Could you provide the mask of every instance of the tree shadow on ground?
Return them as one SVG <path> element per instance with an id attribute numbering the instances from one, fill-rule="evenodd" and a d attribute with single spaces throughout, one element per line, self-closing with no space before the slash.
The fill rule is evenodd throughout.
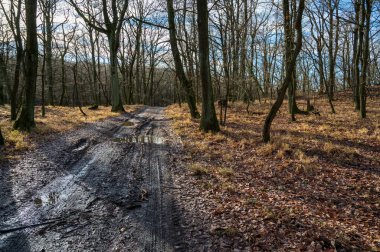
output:
<path id="1" fill-rule="evenodd" d="M 14 181 L 10 174 L 10 164 L 8 160 L 0 160 L 0 200 L 0 230 L 3 230 L 0 233 L 0 251 L 19 252 L 26 252 L 31 251 L 29 245 L 28 241 L 25 236 L 24 232 L 20 231 L 12 232 L 7 232 L 7 230 L 15 226 L 10 226 L 7 220 L 17 218 L 17 203 L 12 194 L 12 184 Z"/>
<path id="2" fill-rule="evenodd" d="M 333 150 L 329 152 L 317 147 L 308 148 L 305 144 L 301 143 L 300 142 L 298 147 L 302 150 L 309 156 L 316 156 L 324 160 L 325 162 L 338 165 L 346 168 L 359 170 L 376 174 L 380 174 L 380 165 L 379 160 L 374 155 L 370 161 L 368 158 L 360 152 L 365 152 L 380 153 L 380 145 L 373 145 L 363 142 L 355 141 L 347 139 L 336 139 L 336 138 L 324 135 L 312 133 L 306 133 L 295 131 L 277 130 L 276 133 L 281 134 L 285 134 L 293 136 L 303 140 L 307 143 L 308 139 L 312 140 L 313 139 L 319 140 L 323 143 L 331 143 L 336 146 Z M 344 147 L 355 148 L 359 151 L 355 152 L 346 153 L 344 149 L 339 147 Z M 369 160 L 371 163 L 368 163 Z"/>

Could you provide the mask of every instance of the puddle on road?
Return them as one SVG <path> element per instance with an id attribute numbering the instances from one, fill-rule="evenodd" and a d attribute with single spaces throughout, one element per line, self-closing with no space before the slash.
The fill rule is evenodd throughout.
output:
<path id="1" fill-rule="evenodd" d="M 129 121 L 126 121 L 122 123 L 122 126 L 130 127 L 136 125 L 134 123 Z"/>
<path id="2" fill-rule="evenodd" d="M 76 183 L 74 182 L 79 179 L 87 173 L 91 166 L 91 164 L 95 162 L 97 156 L 94 156 L 91 160 L 86 163 L 80 171 L 76 174 L 70 174 L 66 176 L 58 178 L 50 183 L 49 185 L 44 188 L 48 189 L 43 191 L 39 194 L 33 200 L 34 205 L 38 208 L 47 206 L 51 206 L 56 205 L 63 201 L 67 200 L 68 195 L 76 188 L 72 185 Z"/>
<path id="3" fill-rule="evenodd" d="M 91 192 L 84 186 L 80 183 L 88 173 L 91 168 L 93 167 L 92 164 L 99 160 L 99 155 L 104 155 L 104 153 L 96 152 L 92 159 L 86 159 L 73 166 L 72 172 L 62 177 L 58 177 L 50 182 L 35 194 L 28 203 L 18 208 L 18 213 L 9 219 L 5 224 L 12 226 L 16 222 L 25 225 L 32 225 L 40 220 L 40 219 L 45 217 L 50 218 L 61 214 L 75 206 L 75 209 L 85 209 L 88 204 L 88 201 L 91 197 Z"/>
<path id="4" fill-rule="evenodd" d="M 49 192 L 49 193 L 45 195 L 41 195 L 41 197 L 38 197 L 34 199 L 34 203 L 38 208 L 43 206 L 50 205 L 54 205 L 58 202 L 59 196 L 60 195 L 56 192 Z"/>
<path id="5" fill-rule="evenodd" d="M 141 136 L 131 136 L 123 138 L 114 138 L 113 140 L 114 142 L 127 143 L 143 143 L 160 144 L 164 144 L 165 140 L 164 138 L 155 136 L 148 135 L 145 135 Z"/>
<path id="6" fill-rule="evenodd" d="M 41 207 L 43 204 L 43 202 L 41 198 L 36 198 L 34 199 L 34 203 L 37 207 Z"/>

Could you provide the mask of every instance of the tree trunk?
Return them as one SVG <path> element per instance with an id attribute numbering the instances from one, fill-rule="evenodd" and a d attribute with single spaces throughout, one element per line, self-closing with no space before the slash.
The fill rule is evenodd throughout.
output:
<path id="1" fill-rule="evenodd" d="M 20 81 L 21 70 L 21 66 L 23 59 L 23 49 L 21 48 L 17 48 L 16 51 L 16 63 L 14 73 L 14 79 L 13 86 L 11 94 L 11 120 L 15 120 L 17 116 L 17 110 L 18 106 L 17 102 L 18 96 L 18 92 Z"/>
<path id="2" fill-rule="evenodd" d="M 283 0 L 284 27 L 285 33 L 285 48 L 286 58 L 290 60 L 286 64 L 286 68 L 285 77 L 281 87 L 278 91 L 278 95 L 276 100 L 266 118 L 263 129 L 263 141 L 267 143 L 270 139 L 270 130 L 272 122 L 281 106 L 283 102 L 285 95 L 287 89 L 291 81 L 292 75 L 295 68 L 297 57 L 301 49 L 302 45 L 302 18 L 304 7 L 304 0 L 300 0 L 295 24 L 295 28 L 297 32 L 296 48 L 292 52 L 292 46 L 293 42 L 291 39 L 291 25 L 289 9 L 289 0 Z"/>
<path id="3" fill-rule="evenodd" d="M 38 52 L 37 29 L 36 19 L 37 5 L 37 0 L 25 0 L 26 12 L 26 35 L 27 33 L 25 56 L 25 64 L 24 68 L 25 74 L 25 85 L 23 101 L 21 111 L 17 119 L 14 124 L 14 128 L 19 130 L 30 131 L 31 128 L 35 126 L 34 115 L 35 98 L 36 86 L 36 82 L 38 62 Z"/>
<path id="4" fill-rule="evenodd" d="M 0 146 L 4 146 L 5 145 L 5 141 L 3 135 L 2 134 L 1 127 L 0 129 Z"/>
<path id="5" fill-rule="evenodd" d="M 200 126 L 201 130 L 208 132 L 217 132 L 220 130 L 215 110 L 214 103 L 213 91 L 212 87 L 210 71 L 209 52 L 209 45 L 208 22 L 208 13 L 207 0 L 197 0 L 198 22 L 198 31 L 199 51 L 200 73 L 201 80 L 202 86 L 202 113 L 201 117 Z"/>
<path id="6" fill-rule="evenodd" d="M 59 105 L 62 106 L 64 102 L 64 98 L 66 94 L 65 71 L 65 63 L 64 56 L 62 56 L 61 61 L 61 84 L 62 92 L 61 90 L 62 94 L 61 92 L 60 102 Z"/>
<path id="7" fill-rule="evenodd" d="M 363 61 L 362 72 L 361 81 L 359 89 L 360 103 L 360 117 L 362 118 L 366 118 L 366 88 L 368 71 L 369 55 L 369 50 L 370 30 L 370 26 L 372 6 L 372 0 L 363 0 L 362 5 L 362 19 L 365 20 L 364 34 L 363 57 L 362 63 Z M 364 24 L 364 22 L 361 23 Z"/>
<path id="8" fill-rule="evenodd" d="M 95 31 L 91 28 L 89 28 L 90 43 L 91 49 L 91 61 L 92 73 L 92 77 L 93 95 L 92 93 L 93 99 L 93 106 L 95 107 L 99 105 L 100 103 L 99 98 L 99 87 L 97 81 L 97 69 L 96 65 L 95 46 L 95 41 L 93 33 Z"/>
<path id="9" fill-rule="evenodd" d="M 41 116 L 44 117 L 45 117 L 46 112 L 45 109 L 45 66 L 46 60 L 45 55 L 45 49 L 47 48 L 44 48 L 42 63 L 41 72 L 41 104 L 42 102 L 41 111 Z"/>
<path id="10" fill-rule="evenodd" d="M 8 80 L 9 82 L 8 76 L 6 64 L 3 58 L 3 56 L 4 55 L 0 54 L 0 105 L 4 105 L 5 101 L 4 88 L 5 87 L 8 85 Z"/>
<path id="11" fill-rule="evenodd" d="M 23 61 L 24 53 L 22 36 L 21 27 L 21 16 L 22 8 L 21 10 L 22 1 L 18 0 L 17 7 L 17 13 L 15 13 L 14 27 L 15 31 L 14 36 L 16 48 L 16 61 L 14 73 L 14 79 L 13 86 L 11 94 L 11 120 L 16 120 L 18 108 L 18 101 L 17 103 L 18 95 L 18 91 L 20 83 L 20 80 L 22 68 L 21 68 Z"/>
<path id="12" fill-rule="evenodd" d="M 73 105 L 75 102 L 83 116 L 87 116 L 85 112 L 82 109 L 81 102 L 79 98 L 78 85 L 77 77 L 78 75 L 78 57 L 77 46 L 75 49 L 75 63 L 73 67 L 72 66 L 74 82 L 73 93 Z"/>
<path id="13" fill-rule="evenodd" d="M 176 35 L 175 20 L 175 14 L 173 4 L 173 0 L 167 0 L 167 4 L 168 18 L 169 28 L 170 42 L 174 61 L 175 65 L 176 73 L 183 88 L 186 94 L 186 97 L 191 116 L 193 118 L 199 118 L 199 113 L 196 106 L 196 102 L 195 95 L 192 84 L 187 78 L 185 74 L 178 47 Z"/>
<path id="14" fill-rule="evenodd" d="M 54 0 L 48 0 L 46 4 L 48 8 L 44 11 L 45 15 L 46 38 L 46 69 L 47 80 L 48 90 L 48 100 L 49 104 L 54 106 L 54 84 L 53 76 L 52 55 L 52 22 L 51 11 L 52 5 Z"/>
<path id="15" fill-rule="evenodd" d="M 333 100 L 333 96 L 334 94 L 333 92 L 335 84 L 335 62 L 333 52 L 333 39 L 334 41 L 333 34 L 334 21 L 333 17 L 334 11 L 333 12 L 332 0 L 328 0 L 329 16 L 329 30 L 328 34 L 329 40 L 328 38 L 328 43 L 329 67 L 329 79 L 327 83 L 327 90 L 326 90 L 328 97 L 329 100 Z M 334 7 L 337 8 L 337 7 L 338 6 Z"/>
<path id="16" fill-rule="evenodd" d="M 360 53 L 358 52 L 359 42 L 359 26 L 360 6 L 360 0 L 355 0 L 354 6 L 355 8 L 355 22 L 353 46 L 353 68 L 352 72 L 353 76 L 352 78 L 353 84 L 353 93 L 355 106 L 355 110 L 359 110 L 360 108 L 359 95 L 359 56 L 361 52 Z"/>
<path id="17" fill-rule="evenodd" d="M 140 42 L 141 44 L 142 28 L 142 22 L 139 22 L 138 29 L 137 27 L 136 44 L 135 51 L 136 63 L 135 80 L 134 85 L 130 85 L 133 87 L 135 84 L 135 88 L 136 92 L 135 95 L 135 100 L 137 103 L 141 103 L 141 88 L 140 69 L 141 59 L 141 55 L 140 50 L 141 52 L 141 47 Z"/>
<path id="18" fill-rule="evenodd" d="M 107 34 L 109 42 L 110 54 L 110 60 L 111 82 L 111 96 L 112 112 L 123 112 L 125 111 L 122 104 L 120 92 L 119 78 L 118 76 L 117 57 L 117 53 L 118 49 L 116 39 L 113 34 Z"/>
<path id="19" fill-rule="evenodd" d="M 296 102 L 296 73 L 295 68 L 296 68 L 295 66 L 293 72 L 291 75 L 291 80 L 288 89 L 288 102 L 289 112 L 291 115 L 291 120 L 293 121 L 297 120 L 295 119 L 295 115 L 298 111 L 298 108 Z M 288 62 L 287 60 L 286 62 Z"/>

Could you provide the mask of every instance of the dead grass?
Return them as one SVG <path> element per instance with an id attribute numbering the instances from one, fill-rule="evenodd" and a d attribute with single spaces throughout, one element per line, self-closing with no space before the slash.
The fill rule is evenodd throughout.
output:
<path id="1" fill-rule="evenodd" d="M 207 167 L 201 165 L 196 163 L 192 163 L 194 164 L 189 164 L 189 169 L 193 172 L 191 173 L 195 176 L 200 176 L 209 174 L 209 169 L 207 169 Z"/>
<path id="2" fill-rule="evenodd" d="M 324 237 L 349 249 L 363 251 L 371 250 L 380 251 L 380 215 L 380 100 L 368 99 L 368 118 L 363 120 L 353 109 L 353 103 L 346 96 L 338 96 L 334 103 L 337 113 L 332 115 L 325 97 L 317 99 L 314 105 L 322 115 L 297 115 L 297 122 L 290 122 L 285 103 L 272 125 L 272 141 L 267 144 L 262 143 L 261 138 L 262 127 L 266 114 L 270 107 L 269 103 L 256 103 L 251 106 L 251 113 L 247 114 L 243 103 L 234 103 L 228 112 L 227 125 L 217 134 L 203 133 L 198 130 L 199 121 L 189 118 L 186 106 L 179 108 L 176 104 L 167 108 L 167 113 L 173 120 L 172 127 L 183 141 L 185 150 L 183 161 L 187 163 L 197 162 L 208 165 L 207 176 L 203 176 L 195 182 L 202 190 L 202 197 L 208 199 L 210 204 L 204 206 L 206 212 L 215 213 L 212 220 L 224 227 L 236 227 L 239 234 L 243 236 L 246 244 L 260 250 L 305 250 Z M 300 101 L 298 106 L 304 110 L 307 103 Z M 224 172 L 222 167 L 229 167 Z M 215 209 L 214 205 L 223 206 Z M 224 215 L 221 220 L 218 215 Z M 238 220 L 239 226 L 235 226 Z"/>
<path id="3" fill-rule="evenodd" d="M 17 130 L 13 130 L 13 123 L 10 119 L 10 106 L 0 106 L 0 126 L 6 142 L 6 154 L 8 158 L 14 158 L 19 153 L 26 150 L 34 148 L 36 142 L 42 141 L 50 137 L 54 137 L 54 134 L 71 130 L 84 124 L 93 122 L 110 117 L 119 115 L 119 113 L 111 112 L 109 107 L 100 106 L 98 110 L 90 110 L 84 107 L 83 109 L 87 116 L 83 116 L 80 112 L 78 108 L 55 106 L 46 106 L 46 116 L 41 118 L 41 107 L 36 107 L 35 114 L 36 128 L 31 133 L 21 132 Z M 140 106 L 129 106 L 125 109 L 130 112 L 138 108 Z"/>

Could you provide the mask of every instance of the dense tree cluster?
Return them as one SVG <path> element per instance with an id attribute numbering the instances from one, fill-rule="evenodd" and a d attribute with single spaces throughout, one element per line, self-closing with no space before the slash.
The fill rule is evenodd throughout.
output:
<path id="1" fill-rule="evenodd" d="M 317 92 L 324 93 L 333 113 L 335 92 L 352 89 L 354 107 L 362 118 L 366 117 L 367 86 L 380 84 L 380 3 L 373 0 L 312 0 L 305 4 L 303 0 L 260 1 L 236 0 L 207 1 L 203 0 L 158 1 L 140 0 L 123 1 L 31 0 L 0 0 L 0 104 L 9 103 L 11 107 L 11 119 L 16 121 L 15 128 L 28 129 L 33 126 L 34 105 L 42 105 L 44 114 L 44 105 L 112 105 L 112 111 L 123 111 L 123 104 L 165 105 L 186 100 L 192 117 L 201 117 L 200 128 L 205 131 L 219 131 L 219 124 L 225 125 L 228 103 L 241 100 L 247 103 L 247 109 L 256 100 L 276 99 L 265 123 L 263 138 L 268 142 L 270 125 L 283 101 L 287 96 L 291 119 L 296 120 L 295 114 L 311 112 L 310 96 Z M 308 104 L 306 112 L 297 106 L 297 99 L 301 93 Z M 220 108 L 219 121 L 214 106 L 214 100 L 219 100 Z M 197 102 L 202 102 L 202 112 L 198 113 Z"/>

